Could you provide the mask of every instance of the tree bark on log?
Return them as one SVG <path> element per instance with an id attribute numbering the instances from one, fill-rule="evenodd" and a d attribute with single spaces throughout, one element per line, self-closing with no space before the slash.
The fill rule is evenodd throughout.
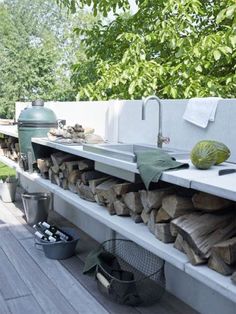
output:
<path id="1" fill-rule="evenodd" d="M 170 232 L 170 223 L 156 223 L 154 226 L 154 233 L 156 237 L 156 238 L 165 243 L 171 243 L 175 241 L 175 237 L 172 236 Z"/>
<path id="2" fill-rule="evenodd" d="M 105 181 L 106 181 L 112 177 L 106 176 L 104 176 L 104 177 L 96 179 L 90 180 L 89 181 L 89 186 L 91 190 L 93 193 L 94 195 L 96 192 L 96 187 Z"/>
<path id="3" fill-rule="evenodd" d="M 51 154 L 51 159 L 54 166 L 60 167 L 60 166 L 63 162 L 70 161 L 78 160 L 79 157 L 69 154 L 62 152 L 58 151 L 60 152 L 58 152 Z"/>
<path id="4" fill-rule="evenodd" d="M 212 212 L 228 208 L 231 206 L 232 206 L 232 201 L 206 193 L 202 192 L 198 192 L 197 194 L 196 192 L 192 198 L 192 200 L 193 204 L 196 209 L 201 210 L 208 212 Z"/>
<path id="5" fill-rule="evenodd" d="M 194 213 L 192 214 L 184 215 L 177 218 L 171 222 L 177 229 L 178 231 L 192 248 L 196 254 L 203 258 L 209 258 L 211 253 L 212 247 L 216 244 L 222 241 L 226 240 L 235 235 L 236 231 L 236 218 L 234 213 L 231 213 L 222 215 L 218 215 L 203 213 Z"/>
<path id="6" fill-rule="evenodd" d="M 130 215 L 132 220 L 136 223 L 142 223 L 143 221 L 140 214 L 138 214 L 132 211 L 130 211 Z"/>
<path id="7" fill-rule="evenodd" d="M 93 170 L 94 168 L 94 161 L 92 160 L 86 159 L 82 159 L 78 161 L 78 167 L 80 171 L 84 171 Z"/>
<path id="8" fill-rule="evenodd" d="M 143 223 L 147 225 L 150 218 L 150 214 L 147 213 L 143 210 L 141 214 L 141 217 L 143 221 Z"/>
<path id="9" fill-rule="evenodd" d="M 118 216 L 130 216 L 130 215 L 129 211 L 130 212 L 128 208 L 122 201 L 118 200 L 116 200 L 113 205 L 114 205 L 114 207 L 115 211 Z"/>
<path id="10" fill-rule="evenodd" d="M 89 181 L 92 180 L 98 179 L 100 178 L 104 178 L 105 174 L 94 170 L 89 170 L 91 171 L 86 171 L 81 174 L 81 179 L 84 185 L 89 185 Z"/>
<path id="11" fill-rule="evenodd" d="M 184 252 L 183 245 L 183 241 L 184 241 L 182 236 L 179 234 L 178 233 L 176 239 L 174 243 L 174 248 L 175 248 L 181 252 Z"/>
<path id="12" fill-rule="evenodd" d="M 224 262 L 230 265 L 236 263 L 236 237 L 230 239 L 219 243 L 215 245 L 214 246 L 212 250 L 215 254 L 219 256 Z"/>
<path id="13" fill-rule="evenodd" d="M 231 279 L 234 284 L 236 284 L 236 271 L 235 271 L 232 276 Z"/>
<path id="14" fill-rule="evenodd" d="M 91 202 L 95 202 L 94 194 L 92 192 L 89 186 L 85 185 L 82 183 L 81 183 L 77 185 L 77 188 L 78 194 L 81 198 Z"/>
<path id="15" fill-rule="evenodd" d="M 139 191 L 141 200 L 143 207 L 146 212 L 146 213 L 150 213 L 152 210 L 153 209 L 158 209 L 161 207 L 163 198 L 167 195 L 174 193 L 174 188 L 173 188 L 167 187 L 169 188 L 162 188 L 154 190 L 148 190 L 150 191 L 144 190 Z"/>
<path id="16" fill-rule="evenodd" d="M 48 160 L 51 160 L 48 158 L 46 159 L 37 159 L 37 166 L 39 170 L 41 173 L 45 173 L 48 172 L 49 169 Z"/>
<path id="17" fill-rule="evenodd" d="M 180 196 L 176 194 L 172 194 L 174 195 L 171 195 L 164 197 L 162 203 L 162 207 L 169 215 L 172 219 L 180 216 L 190 212 L 193 208 L 193 206 L 191 198 L 187 197 Z"/>
<path id="18" fill-rule="evenodd" d="M 194 252 L 194 251 L 189 245 L 186 241 L 183 240 L 182 245 L 183 250 L 187 256 L 191 264 L 195 266 L 198 265 L 206 264 L 207 263 L 207 259 L 202 258 Z"/>
<path id="19" fill-rule="evenodd" d="M 130 192 L 137 192 L 144 187 L 143 183 L 138 183 L 122 182 L 124 183 L 116 184 L 113 188 L 115 193 L 117 197 L 121 196 Z"/>
<path id="20" fill-rule="evenodd" d="M 171 218 L 165 210 L 162 207 L 158 210 L 156 218 L 156 223 L 169 222 L 170 222 Z"/>
<path id="21" fill-rule="evenodd" d="M 133 213 L 137 214 L 141 214 L 141 213 L 143 209 L 142 204 L 140 198 L 140 194 L 137 192 L 130 192 L 124 195 L 123 196 L 123 200 L 126 205 Z"/>
<path id="22" fill-rule="evenodd" d="M 150 232 L 154 234 L 155 230 L 156 218 L 157 214 L 157 210 L 153 209 L 150 213 L 149 220 L 147 225 Z"/>
<path id="23" fill-rule="evenodd" d="M 229 265 L 224 262 L 218 255 L 213 252 L 212 253 L 208 262 L 208 267 L 223 275 L 228 276 L 228 275 L 232 275 L 233 273 L 236 269 L 236 267 L 234 266 Z"/>

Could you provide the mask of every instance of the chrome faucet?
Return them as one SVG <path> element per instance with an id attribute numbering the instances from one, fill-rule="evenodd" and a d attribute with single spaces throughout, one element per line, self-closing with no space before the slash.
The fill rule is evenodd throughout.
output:
<path id="1" fill-rule="evenodd" d="M 161 101 L 157 96 L 153 95 L 151 96 L 149 96 L 143 100 L 142 107 L 142 120 L 145 120 L 146 118 L 146 107 L 149 100 L 156 100 L 158 104 L 158 129 L 157 146 L 162 149 L 162 145 L 163 143 L 167 144 L 170 142 L 170 138 L 168 137 L 163 137 L 162 134 L 162 108 Z"/>

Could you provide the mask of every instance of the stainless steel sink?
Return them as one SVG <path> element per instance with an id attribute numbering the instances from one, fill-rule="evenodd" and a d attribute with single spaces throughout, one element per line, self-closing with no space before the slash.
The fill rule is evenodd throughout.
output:
<path id="1" fill-rule="evenodd" d="M 83 146 L 83 150 L 87 151 L 108 157 L 114 158 L 129 162 L 136 162 L 136 158 L 135 153 L 137 151 L 142 151 L 153 150 L 153 152 L 160 150 L 164 151 L 173 157 L 180 160 L 181 159 L 186 159 L 189 157 L 189 153 L 186 151 L 168 148 L 163 148 L 161 149 L 154 146 L 149 145 L 137 144 L 84 144 Z"/>

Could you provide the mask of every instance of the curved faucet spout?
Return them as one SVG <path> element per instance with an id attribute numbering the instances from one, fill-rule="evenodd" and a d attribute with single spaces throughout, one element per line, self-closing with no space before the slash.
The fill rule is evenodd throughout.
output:
<path id="1" fill-rule="evenodd" d="M 146 118 L 146 111 L 147 103 L 151 100 L 156 100 L 156 101 L 158 104 L 158 133 L 157 146 L 161 148 L 162 148 L 162 143 L 169 143 L 169 138 L 166 138 L 162 136 L 162 107 L 160 97 L 159 99 L 156 95 L 152 95 L 147 97 L 143 100 L 142 107 L 142 120 L 145 120 Z"/>

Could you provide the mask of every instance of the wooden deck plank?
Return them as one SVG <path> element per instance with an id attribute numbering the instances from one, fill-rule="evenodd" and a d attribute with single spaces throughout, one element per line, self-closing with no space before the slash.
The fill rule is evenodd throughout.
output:
<path id="1" fill-rule="evenodd" d="M 57 260 L 53 260 L 46 258 L 43 252 L 35 249 L 33 239 L 25 239 L 20 241 L 24 248 L 30 255 L 42 270 L 50 279 L 71 305 L 80 313 L 87 314 L 92 314 L 96 308 L 96 314 L 108 314 L 104 307 L 80 284 Z"/>
<path id="2" fill-rule="evenodd" d="M 16 238 L 21 239 L 28 238 L 32 238 L 33 236 L 25 227 L 21 222 L 19 222 L 17 218 L 8 210 L 7 206 L 3 205 L 2 201 L 0 204 L 0 220 L 7 224 Z"/>
<path id="3" fill-rule="evenodd" d="M 8 300 L 6 301 L 9 308 L 12 314 L 24 314 L 28 313 L 39 314 L 43 314 L 45 313 L 39 305 L 35 299 L 32 295 L 30 295 L 28 296 L 21 297 L 14 299 Z"/>
<path id="4" fill-rule="evenodd" d="M 58 313 L 56 314 L 63 313 L 61 314 L 79 313 L 78 309 L 75 310 L 58 290 L 55 286 L 49 279 L 41 270 L 38 266 L 22 246 L 7 229 L 2 227 L 0 230 L 1 238 L 0 246 L 8 257 L 18 273 L 21 275 L 25 283 L 42 308 L 46 313 Z"/>
<path id="5" fill-rule="evenodd" d="M 0 313 L 3 314 L 10 314 L 10 312 L 7 305 L 6 301 L 4 299 L 0 293 Z"/>
<path id="6" fill-rule="evenodd" d="M 16 298 L 17 297 L 28 295 L 31 294 L 29 290 L 9 260 L 6 255 L 0 247 L 0 290 L 2 295 L 4 299 Z"/>

